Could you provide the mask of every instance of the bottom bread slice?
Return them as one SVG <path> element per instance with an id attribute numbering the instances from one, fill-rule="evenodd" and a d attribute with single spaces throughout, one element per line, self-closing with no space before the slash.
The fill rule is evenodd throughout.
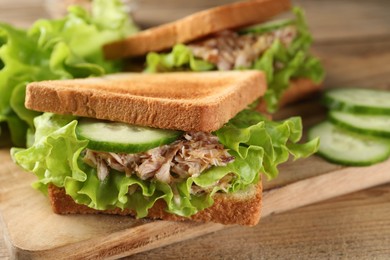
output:
<path id="1" fill-rule="evenodd" d="M 166 207 L 165 201 L 161 200 L 157 201 L 154 206 L 150 209 L 147 217 L 151 219 L 157 219 L 177 221 L 191 220 L 199 222 L 212 222 L 224 224 L 235 224 L 253 226 L 259 222 L 261 212 L 262 190 L 261 181 L 258 184 L 249 186 L 246 190 L 241 191 L 231 194 L 218 193 L 213 197 L 214 203 L 212 206 L 197 213 L 188 218 L 169 213 L 164 210 Z M 52 207 L 54 212 L 58 214 L 101 214 L 129 215 L 134 216 L 134 210 L 116 208 L 108 210 L 96 210 L 81 204 L 77 204 L 69 195 L 67 195 L 64 188 L 60 188 L 53 185 L 49 185 L 48 192 Z"/>

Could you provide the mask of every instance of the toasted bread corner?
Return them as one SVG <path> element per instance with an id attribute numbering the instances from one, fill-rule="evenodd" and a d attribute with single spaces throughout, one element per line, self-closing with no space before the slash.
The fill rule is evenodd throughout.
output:
<path id="1" fill-rule="evenodd" d="M 238 28 L 264 22 L 283 11 L 288 10 L 291 6 L 290 0 L 252 0 L 248 1 L 242 1 L 221 6 L 195 13 L 182 19 L 143 31 L 126 39 L 107 44 L 103 48 L 106 59 L 118 59 L 128 57 L 141 56 L 153 51 L 161 51 L 170 48 L 179 43 L 186 43 L 223 30 Z"/>

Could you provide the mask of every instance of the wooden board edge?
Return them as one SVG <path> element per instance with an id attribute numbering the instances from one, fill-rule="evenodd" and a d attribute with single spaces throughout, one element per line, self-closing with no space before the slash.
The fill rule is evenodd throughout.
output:
<path id="1" fill-rule="evenodd" d="M 3 234 L 2 238 L 4 243 L 3 243 L 8 251 L 9 254 L 11 259 L 18 259 L 17 257 L 17 253 L 18 249 L 14 246 L 10 238 L 9 232 L 2 215 L 0 211 L 0 224 L 2 227 L 2 234 Z"/>
<path id="2" fill-rule="evenodd" d="M 101 236 L 72 244 L 48 250 L 42 250 L 36 251 L 28 250 L 12 245 L 12 241 L 8 240 L 8 247 L 10 254 L 13 259 L 116 259 L 122 257 L 133 255 L 139 253 L 193 238 L 220 230 L 229 226 L 213 223 L 174 222 L 166 221 L 156 221 L 145 224 L 150 227 L 145 227 L 145 225 L 127 229 L 113 233 L 107 236 Z M 154 231 L 147 234 L 143 233 L 143 229 L 150 229 Z M 160 233 L 163 228 L 164 232 Z"/>
<path id="3" fill-rule="evenodd" d="M 357 191 L 365 189 L 390 182 L 390 174 L 386 173 L 390 170 L 390 160 L 368 167 L 351 167 L 310 178 L 278 188 L 273 189 L 263 193 L 263 199 L 262 218 L 318 202 Z M 357 177 L 360 181 L 358 182 L 353 182 Z"/>

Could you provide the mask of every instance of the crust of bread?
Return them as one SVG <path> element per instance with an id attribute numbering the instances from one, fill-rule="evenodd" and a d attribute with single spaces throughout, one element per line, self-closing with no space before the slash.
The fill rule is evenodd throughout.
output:
<path id="1" fill-rule="evenodd" d="M 245 191 L 241 191 L 234 194 L 226 194 L 218 193 L 213 196 L 214 204 L 210 207 L 199 212 L 188 218 L 168 213 L 164 210 L 166 207 L 165 201 L 161 200 L 157 201 L 154 206 L 150 209 L 147 217 L 151 219 L 158 219 L 174 221 L 181 221 L 190 220 L 198 222 L 213 222 L 228 225 L 234 224 L 251 226 L 256 225 L 259 221 L 261 213 L 262 191 L 261 180 L 257 185 L 253 185 Z M 59 188 L 51 184 L 48 189 L 49 198 L 54 212 L 58 214 L 105 214 L 126 215 L 135 216 L 134 211 L 127 209 L 122 210 L 118 208 L 107 210 L 95 210 L 84 205 L 78 204 L 68 195 L 65 192 L 64 188 Z"/>
<path id="2" fill-rule="evenodd" d="M 279 106 L 280 108 L 307 98 L 320 91 L 322 87 L 322 83 L 316 83 L 309 79 L 305 78 L 299 78 L 291 81 L 289 86 L 287 90 L 283 93 L 281 98 L 279 102 Z M 264 100 L 260 101 L 256 109 L 256 110 L 263 113 L 267 113 L 266 104 Z"/>
<path id="3" fill-rule="evenodd" d="M 186 43 L 223 30 L 237 28 L 259 23 L 263 22 L 280 13 L 289 9 L 291 5 L 290 0 L 251 0 L 225 5 L 202 11 L 173 22 L 142 31 L 139 33 L 126 39 L 108 44 L 104 46 L 104 51 L 106 59 L 116 59 L 135 56 L 141 56 L 152 51 L 161 51 L 170 48 L 178 43 Z"/>
<path id="4" fill-rule="evenodd" d="M 248 105 L 264 94 L 266 87 L 266 81 L 263 73 L 256 71 L 237 71 L 219 72 L 213 72 L 197 73 L 185 72 L 158 74 L 127 73 L 111 75 L 99 78 L 34 82 L 27 86 L 25 104 L 27 108 L 38 111 L 81 116 L 165 129 L 173 129 L 185 131 L 199 131 L 210 132 L 218 129 Z"/>

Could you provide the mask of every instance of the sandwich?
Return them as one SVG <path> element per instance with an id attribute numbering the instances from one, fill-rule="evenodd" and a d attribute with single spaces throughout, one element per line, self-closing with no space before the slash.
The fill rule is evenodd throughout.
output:
<path id="1" fill-rule="evenodd" d="M 133 61 L 144 57 L 146 65 L 145 71 L 152 73 L 177 71 L 242 70 L 262 70 L 267 76 L 268 89 L 259 108 L 266 108 L 270 112 L 274 112 L 280 106 L 297 101 L 319 90 L 324 76 L 324 71 L 318 59 L 310 54 L 309 50 L 312 40 L 308 27 L 305 21 L 303 11 L 297 7 L 292 10 L 295 17 L 287 19 L 268 21 L 273 17 L 291 8 L 290 0 L 253 0 L 238 2 L 202 11 L 176 21 L 139 32 L 127 38 L 110 43 L 104 46 L 104 51 L 106 59 L 115 59 L 132 58 Z"/>
<path id="2" fill-rule="evenodd" d="M 13 159 L 24 169 L 35 174 L 38 180 L 33 186 L 49 196 L 55 214 L 89 214 L 102 213 L 134 216 L 140 218 L 175 220 L 189 220 L 227 224 L 256 225 L 260 217 L 262 192 L 261 177 L 273 178 L 278 174 L 277 165 L 288 160 L 290 154 L 297 158 L 305 157 L 315 152 L 318 146 L 318 139 L 305 143 L 296 143 L 301 139 L 302 129 L 300 118 L 295 117 L 279 122 L 271 121 L 252 109 L 251 104 L 266 92 L 265 75 L 260 71 L 197 72 L 177 72 L 165 74 L 124 73 L 95 78 L 46 81 L 30 83 L 26 90 L 26 108 L 44 113 L 34 119 L 36 132 L 33 145 L 27 149 L 13 148 L 12 153 Z"/>

